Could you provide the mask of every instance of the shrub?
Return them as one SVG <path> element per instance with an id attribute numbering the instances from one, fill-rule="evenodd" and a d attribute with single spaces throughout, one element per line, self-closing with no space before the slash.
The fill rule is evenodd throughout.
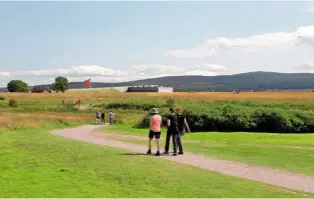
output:
<path id="1" fill-rule="evenodd" d="M 5 97 L 1 96 L 0 95 L 0 100 L 5 100 Z"/>
<path id="2" fill-rule="evenodd" d="M 175 103 L 175 101 L 173 97 L 171 97 L 167 99 L 166 102 L 166 106 L 169 107 L 173 107 Z"/>
<path id="3" fill-rule="evenodd" d="M 65 104 L 65 105 L 57 110 L 57 111 L 61 112 L 65 112 L 69 111 L 74 112 L 72 111 L 77 112 L 78 111 L 77 107 L 76 109 L 72 102 L 68 102 L 66 103 Z"/>
<path id="4" fill-rule="evenodd" d="M 314 115 L 312 112 L 303 110 L 291 109 L 251 107 L 247 107 L 235 104 L 228 103 L 224 104 L 223 103 L 217 104 L 214 103 L 210 104 L 203 104 L 201 107 L 200 104 L 192 104 L 183 108 L 183 114 L 186 115 L 189 125 L 192 131 L 224 131 L 228 132 L 235 131 L 258 132 L 294 133 L 309 133 L 314 132 Z M 148 115 L 144 117 L 139 126 L 144 127 L 148 127 Z M 161 111 L 161 114 L 165 119 L 168 115 L 167 111 Z"/>
<path id="5" fill-rule="evenodd" d="M 7 86 L 8 91 L 11 92 L 28 92 L 29 90 L 27 83 L 24 82 L 20 80 L 13 80 L 9 82 Z"/>
<path id="6" fill-rule="evenodd" d="M 10 99 L 9 102 L 9 107 L 18 107 L 18 102 L 14 99 Z"/>
<path id="7" fill-rule="evenodd" d="M 105 106 L 107 107 L 104 108 L 111 109 L 128 109 L 143 110 L 148 111 L 157 106 L 156 104 L 139 103 L 138 104 L 136 103 L 122 103 L 116 102 L 118 103 L 111 103 Z"/>

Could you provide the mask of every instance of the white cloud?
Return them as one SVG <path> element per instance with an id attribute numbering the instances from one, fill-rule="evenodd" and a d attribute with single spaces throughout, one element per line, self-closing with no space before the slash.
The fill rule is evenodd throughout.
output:
<path id="1" fill-rule="evenodd" d="M 36 85 L 32 82 L 27 80 L 23 82 L 25 82 L 29 85 L 27 86 L 32 86 Z"/>
<path id="2" fill-rule="evenodd" d="M 204 70 L 191 70 L 193 71 L 188 71 L 184 72 L 184 75 L 191 75 L 200 76 L 198 75 L 205 76 L 215 76 L 219 74 L 216 72 L 212 72 Z"/>
<path id="3" fill-rule="evenodd" d="M 313 5 L 309 5 L 305 10 L 304 8 L 304 12 L 309 13 L 314 13 L 314 6 Z"/>
<path id="4" fill-rule="evenodd" d="M 160 76 L 175 75 L 179 75 L 186 71 L 185 70 L 184 68 L 173 65 L 134 65 L 127 70 L 129 75 L 130 74 L 140 76 Z"/>
<path id="5" fill-rule="evenodd" d="M 305 63 L 300 65 L 294 68 L 297 70 L 304 71 L 305 72 L 309 72 L 314 70 L 314 64 L 309 62 L 307 63 Z"/>
<path id="6" fill-rule="evenodd" d="M 204 69 L 210 71 L 214 71 L 218 72 L 227 71 L 227 68 L 225 66 L 217 64 L 205 64 L 201 66 L 196 66 L 199 68 Z"/>
<path id="7" fill-rule="evenodd" d="M 230 38 L 223 37 L 219 37 L 211 39 L 208 39 L 202 44 L 192 48 L 179 49 L 170 51 L 165 54 L 175 57 L 184 57 L 197 58 L 209 56 L 218 53 L 226 51 L 237 52 L 262 52 L 268 50 L 274 49 L 279 50 L 285 50 L 306 44 L 314 47 L 314 26 L 307 26 L 305 27 L 300 27 L 295 30 L 291 32 L 282 32 L 268 33 L 256 35 L 245 37 L 228 37 Z"/>
<path id="8" fill-rule="evenodd" d="M 0 72 L 0 76 L 11 76 L 11 73 L 9 72 Z"/>
<path id="9" fill-rule="evenodd" d="M 27 82 L 31 85 L 51 83 L 53 82 L 56 76 L 63 76 L 68 78 L 70 82 L 81 81 L 91 78 L 93 82 L 115 82 L 130 81 L 140 79 L 159 77 L 166 76 L 191 75 L 205 75 L 212 76 L 228 70 L 225 66 L 216 64 L 205 64 L 201 66 L 195 67 L 191 69 L 177 66 L 175 65 L 149 64 L 147 65 L 135 65 L 128 68 L 124 70 L 114 69 L 106 67 L 102 67 L 97 65 L 90 65 L 75 66 L 68 68 L 51 69 L 45 70 L 27 71 L 5 72 L 0 72 L 0 76 L 5 77 L 7 81 L 14 79 L 21 79 Z M 33 81 L 29 81 L 30 78 Z"/>
<path id="10" fill-rule="evenodd" d="M 78 76 L 82 75 L 101 76 L 106 76 L 110 77 L 113 76 L 117 76 L 125 74 L 125 72 L 118 70 L 110 69 L 112 68 L 101 67 L 97 65 L 83 65 L 79 66 L 72 66 L 71 68 L 67 68 L 63 69 L 62 68 L 56 69 L 42 70 L 26 71 L 6 72 L 0 72 L 0 75 L 7 76 L 56 76 L 60 75 L 69 76 Z"/>

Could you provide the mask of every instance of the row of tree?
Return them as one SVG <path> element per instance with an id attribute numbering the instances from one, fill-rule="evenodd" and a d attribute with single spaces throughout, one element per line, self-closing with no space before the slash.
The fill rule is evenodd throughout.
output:
<path id="1" fill-rule="evenodd" d="M 21 80 L 12 80 L 7 84 L 7 88 L 9 92 L 29 92 L 29 87 L 27 83 Z M 64 91 L 68 90 L 68 79 L 64 77 L 57 77 L 56 79 L 55 77 L 55 82 L 51 85 L 50 89 L 56 92 L 66 92 Z"/>

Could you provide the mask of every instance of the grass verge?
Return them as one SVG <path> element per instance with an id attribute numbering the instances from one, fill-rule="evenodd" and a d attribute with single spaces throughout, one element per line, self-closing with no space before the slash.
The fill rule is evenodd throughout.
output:
<path id="1" fill-rule="evenodd" d="M 128 155 L 125 151 L 87 143 L 75 141 L 56 136 L 48 133 L 49 129 L 65 127 L 61 124 L 42 127 L 0 131 L 0 168 L 1 172 L 0 185 L 0 197 L 119 197 L 242 197 L 313 197 L 314 195 L 297 192 L 274 186 L 224 175 L 193 167 L 170 162 L 149 156 Z"/>
<path id="2" fill-rule="evenodd" d="M 302 137 L 297 141 L 290 139 L 286 140 L 279 136 L 288 137 L 290 135 L 278 135 L 243 133 L 208 133 L 208 136 L 203 134 L 187 134 L 182 138 L 184 143 L 184 150 L 188 152 L 193 152 L 193 153 L 206 155 L 212 157 L 231 160 L 241 162 L 245 162 L 257 165 L 281 169 L 293 172 L 305 174 L 314 176 L 314 169 L 312 165 L 314 164 L 314 150 L 286 148 L 275 146 L 276 140 L 280 140 L 282 144 L 287 145 L 290 143 L 302 143 L 302 141 L 310 143 L 311 142 Z M 105 129 L 112 132 L 126 134 L 133 134 L 147 136 L 147 129 L 137 129 L 127 125 L 119 125 L 115 126 L 111 126 Z M 146 145 L 147 141 L 132 138 L 128 138 L 123 141 Z M 309 137 L 313 135 L 297 135 L 300 137 L 305 136 Z M 165 129 L 162 133 L 162 137 L 165 138 Z M 243 137 L 244 143 L 241 142 L 241 135 Z M 164 139 L 161 143 L 162 148 L 164 145 Z M 260 144 L 271 144 L 269 145 L 255 145 Z M 296 137 L 296 135 L 291 135 L 292 137 Z M 195 141 L 193 142 L 187 142 L 189 141 Z"/>

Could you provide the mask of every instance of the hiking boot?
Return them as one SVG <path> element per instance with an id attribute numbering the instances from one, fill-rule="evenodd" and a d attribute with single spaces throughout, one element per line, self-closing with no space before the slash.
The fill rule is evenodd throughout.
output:
<path id="1" fill-rule="evenodd" d="M 158 150 L 155 155 L 156 156 L 160 156 L 160 152 Z"/>
<path id="2" fill-rule="evenodd" d="M 183 152 L 179 152 L 178 155 L 183 155 L 184 153 Z"/>
<path id="3" fill-rule="evenodd" d="M 177 153 L 175 152 L 174 151 L 173 156 L 177 156 Z"/>
<path id="4" fill-rule="evenodd" d="M 168 151 L 164 151 L 163 154 L 169 154 L 169 152 Z"/>
<path id="5" fill-rule="evenodd" d="M 151 154 L 151 149 L 150 149 L 145 153 L 150 154 Z"/>

